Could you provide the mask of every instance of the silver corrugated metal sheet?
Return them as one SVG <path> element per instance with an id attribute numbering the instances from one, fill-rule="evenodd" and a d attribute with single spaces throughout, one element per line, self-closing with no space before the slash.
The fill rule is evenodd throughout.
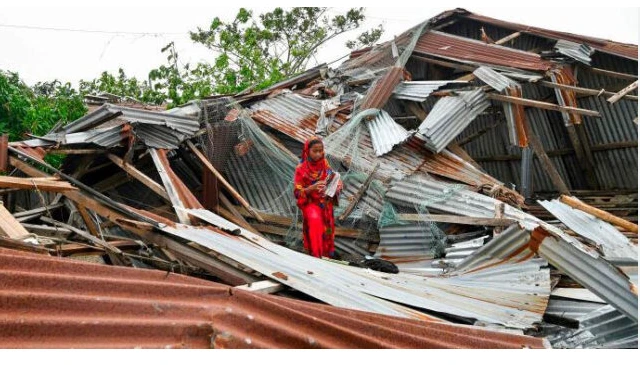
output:
<path id="1" fill-rule="evenodd" d="M 384 188 L 379 181 L 373 180 L 357 204 L 356 207 L 349 217 L 360 217 L 367 216 L 377 221 L 380 217 L 383 207 L 383 203 Z M 343 177 L 343 190 L 340 196 L 341 200 L 344 199 L 339 208 L 346 208 L 351 200 L 362 187 L 367 177 L 363 174 L 350 174 Z M 336 215 L 340 215 L 341 211 L 336 209 Z"/>
<path id="2" fill-rule="evenodd" d="M 487 67 L 483 66 L 473 71 L 474 75 L 496 90 L 508 96 L 510 90 L 514 92 L 518 95 L 522 95 L 521 87 L 518 83 L 510 79 Z M 516 112 L 519 107 L 511 103 L 502 103 L 507 121 L 509 132 L 509 140 L 512 145 L 518 145 L 518 137 L 516 116 Z M 524 112 L 523 107 L 519 111 Z"/>
<path id="3" fill-rule="evenodd" d="M 444 245 L 444 241 L 446 237 L 434 223 L 426 222 L 417 223 L 413 222 L 412 223 L 387 226 L 380 229 L 380 241 L 375 256 L 395 263 L 402 272 L 405 269 L 425 267 L 430 267 L 430 262 L 434 257 L 437 245 Z"/>
<path id="4" fill-rule="evenodd" d="M 637 349 L 638 345 L 638 324 L 627 317 L 611 306 L 607 305 L 595 309 L 592 311 L 577 318 L 580 322 L 580 328 L 577 330 L 562 330 L 555 334 L 548 337 L 554 348 L 633 348 Z"/>
<path id="5" fill-rule="evenodd" d="M 584 301 L 557 299 L 554 296 L 553 291 L 546 310 L 546 314 L 550 314 L 555 316 L 574 319 L 578 320 L 588 314 L 607 305 L 606 304 Z"/>
<path id="6" fill-rule="evenodd" d="M 499 268 L 500 273 L 491 273 L 492 281 L 483 276 L 483 272 L 453 277 L 429 278 L 406 274 L 389 274 L 337 264 L 311 257 L 274 244 L 231 223 L 206 210 L 188 210 L 188 213 L 217 226 L 232 230 L 239 229 L 243 238 L 230 236 L 207 229 L 182 225 L 162 227 L 163 232 L 195 242 L 256 270 L 272 279 L 336 306 L 414 318 L 424 318 L 429 316 L 395 303 L 470 318 L 514 328 L 527 328 L 540 321 L 548 300 L 549 284 L 549 270 L 540 270 L 539 264 L 529 263 L 514 265 L 510 268 Z"/>
<path id="7" fill-rule="evenodd" d="M 553 265 L 558 268 L 583 286 L 591 291 L 636 322 L 638 318 L 638 297 L 627 277 L 621 274 L 619 270 L 601 258 L 595 258 L 585 254 L 573 246 L 553 237 L 546 237 L 538 249 L 538 254 L 546 259 Z"/>
<path id="8" fill-rule="evenodd" d="M 376 155 L 380 156 L 391 151 L 394 146 L 407 140 L 411 136 L 412 132 L 408 131 L 394 121 L 388 113 L 381 109 L 374 119 L 365 122 L 369 130 L 374 150 Z"/>
<path id="9" fill-rule="evenodd" d="M 424 102 L 429 95 L 440 88 L 450 84 L 466 84 L 466 81 L 405 81 L 396 86 L 393 92 L 394 97 L 398 99 L 409 100 L 420 102 Z"/>
<path id="10" fill-rule="evenodd" d="M 481 80 L 496 90 L 501 92 L 505 90 L 505 89 L 519 84 L 516 82 L 486 66 L 482 66 L 473 71 L 473 74 Z"/>
<path id="11" fill-rule="evenodd" d="M 437 153 L 441 151 L 454 139 L 481 113 L 490 105 L 483 90 L 479 89 L 471 92 L 460 92 L 460 96 L 450 97 L 445 97 L 439 100 L 423 122 L 419 127 L 419 132 L 426 137 L 426 147 Z"/>
<path id="12" fill-rule="evenodd" d="M 606 258 L 624 257 L 637 259 L 638 255 L 637 247 L 626 237 L 623 234 L 610 224 L 601 220 L 590 214 L 573 208 L 557 200 L 552 201 L 539 201 L 537 202 L 559 219 L 572 230 L 584 237 L 594 242 L 600 246 Z"/>
<path id="13" fill-rule="evenodd" d="M 560 53 L 564 55 L 574 59 L 588 66 L 592 65 L 591 64 L 591 55 L 594 53 L 594 49 L 587 45 L 560 39 L 556 44 L 554 48 Z"/>

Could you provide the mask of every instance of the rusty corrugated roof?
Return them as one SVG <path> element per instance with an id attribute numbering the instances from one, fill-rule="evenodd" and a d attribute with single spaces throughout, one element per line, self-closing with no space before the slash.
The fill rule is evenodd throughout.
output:
<path id="1" fill-rule="evenodd" d="M 479 41 L 452 35 L 437 31 L 430 31 L 421 36 L 414 50 L 415 53 L 437 56 L 457 60 L 509 67 L 527 70 L 540 71 L 545 71 L 551 69 L 552 63 L 544 60 L 537 54 L 513 49 L 497 45 L 489 44 Z"/>
<path id="2" fill-rule="evenodd" d="M 531 34 L 542 37 L 558 40 L 566 40 L 578 43 L 584 43 L 599 51 L 635 60 L 638 59 L 638 45 L 622 43 L 604 39 L 551 30 L 500 20 L 468 12 L 468 14 L 461 15 L 466 18 L 493 25 L 510 29 L 517 31 Z"/>
<path id="3" fill-rule="evenodd" d="M 369 89 L 367 94 L 360 107 L 361 110 L 365 110 L 371 108 L 375 108 L 379 109 L 384 106 L 392 94 L 395 88 L 403 79 L 403 67 L 391 67 L 384 75 L 379 78 L 373 86 Z"/>
<path id="4" fill-rule="evenodd" d="M 181 275 L 159 271 L 106 266 L 9 250 L 0 248 L 0 347 L 5 348 L 502 348 L 538 348 L 549 347 L 547 340 L 467 326 L 396 318 L 239 290 L 223 285 Z"/>

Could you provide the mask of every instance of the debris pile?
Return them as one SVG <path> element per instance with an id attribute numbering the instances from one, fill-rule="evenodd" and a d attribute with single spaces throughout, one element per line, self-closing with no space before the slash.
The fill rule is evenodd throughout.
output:
<path id="1" fill-rule="evenodd" d="M 97 106 L 84 117 L 53 129 L 46 135 L 15 142 L 0 141 L 0 197 L 0 262 L 2 281 L 2 347 L 152 347 L 324 347 L 637 348 L 637 91 L 637 74 L 637 46 L 512 24 L 456 9 L 441 14 L 380 45 L 355 53 L 335 70 L 324 64 L 264 90 L 198 100 L 164 112 L 114 104 L 110 94 L 88 98 Z M 293 198 L 293 174 L 305 139 L 323 135 L 326 155 L 345 185 L 335 212 L 338 259 L 318 259 L 302 253 L 301 217 Z M 89 338 L 78 329 L 89 318 L 98 318 Z M 59 169 L 48 164 L 47 155 L 67 155 Z M 72 346 L 48 330 L 52 325 L 74 341 Z"/>

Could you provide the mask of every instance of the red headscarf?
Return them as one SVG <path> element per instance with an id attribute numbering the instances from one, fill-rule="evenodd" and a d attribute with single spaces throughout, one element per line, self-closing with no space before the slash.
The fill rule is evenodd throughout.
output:
<path id="1" fill-rule="evenodd" d="M 301 163 L 304 174 L 305 180 L 307 180 L 307 183 L 313 183 L 321 179 L 326 179 L 330 168 L 329 164 L 324 155 L 319 159 L 317 161 L 313 161 L 310 156 L 310 149 L 312 145 L 318 143 L 322 144 L 322 140 L 318 138 L 311 138 L 306 141 L 303 149 L 301 159 Z"/>

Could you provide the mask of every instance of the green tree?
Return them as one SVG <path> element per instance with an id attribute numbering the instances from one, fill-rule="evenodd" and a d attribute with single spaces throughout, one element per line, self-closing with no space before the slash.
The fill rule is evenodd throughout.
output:
<path id="1" fill-rule="evenodd" d="M 79 86 L 79 90 L 82 95 L 95 94 L 99 94 L 103 92 L 109 93 L 123 97 L 128 97 L 145 103 L 158 104 L 163 104 L 166 100 L 166 94 L 162 92 L 154 90 L 150 85 L 150 81 L 139 81 L 134 77 L 128 77 L 122 68 L 119 68 L 117 76 L 105 71 L 97 78 L 91 81 L 80 80 Z"/>
<path id="2" fill-rule="evenodd" d="M 256 21 L 252 11 L 241 8 L 232 22 L 225 22 L 215 16 L 208 29 L 198 28 L 196 32 L 190 32 L 192 40 L 205 46 L 218 54 L 209 69 L 216 86 L 215 91 L 219 93 L 237 92 L 250 87 L 257 89 L 265 88 L 283 79 L 305 70 L 312 59 L 323 45 L 339 35 L 358 28 L 365 19 L 364 8 L 353 8 L 342 14 L 330 16 L 327 8 L 307 7 L 297 7 L 290 10 L 277 9 L 260 15 Z M 381 26 L 360 34 L 355 41 L 346 42 L 350 48 L 370 45 L 376 42 L 382 34 L 383 30 Z"/>

